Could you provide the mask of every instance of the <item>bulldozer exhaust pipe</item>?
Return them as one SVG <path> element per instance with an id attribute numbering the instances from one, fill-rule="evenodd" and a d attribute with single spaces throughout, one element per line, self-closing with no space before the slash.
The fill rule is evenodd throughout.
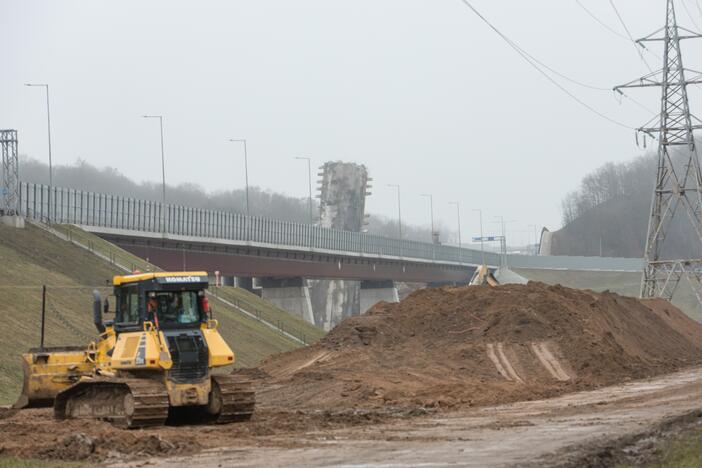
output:
<path id="1" fill-rule="evenodd" d="M 46 285 L 43 285 L 42 290 L 42 300 L 41 321 L 40 344 L 40 350 L 44 350 L 45 336 L 45 326 L 46 304 Z"/>
<path id="2" fill-rule="evenodd" d="M 102 302 L 100 294 L 98 290 L 93 290 L 93 299 L 94 297 L 93 306 L 93 317 L 95 326 L 97 330 L 100 334 L 104 333 L 106 329 L 103 323 L 101 306 L 102 308 Z"/>

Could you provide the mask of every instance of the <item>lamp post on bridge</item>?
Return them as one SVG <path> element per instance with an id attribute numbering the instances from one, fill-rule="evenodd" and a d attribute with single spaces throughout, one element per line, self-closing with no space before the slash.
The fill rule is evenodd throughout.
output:
<path id="1" fill-rule="evenodd" d="M 476 210 L 479 214 L 480 230 L 480 235 L 481 241 L 480 239 L 481 250 L 482 264 L 484 265 L 486 264 L 485 260 L 484 245 L 483 222 L 482 213 L 482 209 L 477 208 L 479 209 L 473 209 L 472 211 L 476 212 Z"/>
<path id="2" fill-rule="evenodd" d="M 460 208 L 460 203 L 457 201 L 453 201 L 448 203 L 451 205 L 455 205 L 457 210 L 457 218 L 458 236 L 459 258 L 459 262 L 462 262 L 462 248 L 461 231 Z"/>
<path id="3" fill-rule="evenodd" d="M 501 227 L 501 265 L 502 269 L 507 267 L 507 251 L 506 230 L 506 224 L 509 223 L 515 222 L 515 220 L 511 220 L 507 221 L 504 220 L 504 216 L 495 216 L 495 219 L 499 220 Z"/>
<path id="4" fill-rule="evenodd" d="M 431 194 L 421 194 L 421 196 L 429 198 L 430 204 L 430 211 L 431 233 L 431 243 L 435 243 L 434 237 L 435 235 L 434 219 L 433 208 L 433 195 Z"/>
<path id="5" fill-rule="evenodd" d="M 309 210 L 310 224 L 314 223 L 313 211 L 312 190 L 312 184 L 311 179 L 312 175 L 311 170 L 311 158 L 307 157 L 296 157 L 293 159 L 302 160 L 306 160 L 308 167 L 308 173 L 309 195 L 309 202 L 308 200 Z"/>
<path id="6" fill-rule="evenodd" d="M 230 142 L 234 142 L 243 143 L 244 154 L 245 172 L 245 189 L 246 211 L 246 216 L 250 215 L 249 194 L 248 166 L 247 147 L 247 139 L 229 139 Z"/>
<path id="7" fill-rule="evenodd" d="M 47 127 L 48 143 L 48 152 L 49 174 L 48 206 L 47 213 L 48 222 L 51 222 L 51 192 L 53 184 L 52 156 L 51 145 L 51 134 L 50 111 L 49 86 L 48 84 L 42 84 L 26 83 L 25 86 L 30 87 L 41 87 L 45 88 L 46 94 Z"/>
<path id="8" fill-rule="evenodd" d="M 165 158 L 164 147 L 163 124 L 163 115 L 143 115 L 142 118 L 159 118 L 160 132 L 161 153 L 162 167 L 162 202 L 165 206 L 166 200 L 166 191 L 165 168 Z"/>
<path id="9" fill-rule="evenodd" d="M 538 247 L 540 242 L 538 240 L 537 230 L 538 226 L 534 224 L 530 224 L 529 227 L 533 227 L 534 233 L 534 256 L 538 255 Z"/>
<path id="10" fill-rule="evenodd" d="M 401 202 L 400 189 L 400 185 L 396 184 L 388 184 L 388 187 L 396 188 L 397 192 L 398 216 L 398 226 L 399 238 L 401 241 L 402 237 L 402 231 L 401 210 Z"/>

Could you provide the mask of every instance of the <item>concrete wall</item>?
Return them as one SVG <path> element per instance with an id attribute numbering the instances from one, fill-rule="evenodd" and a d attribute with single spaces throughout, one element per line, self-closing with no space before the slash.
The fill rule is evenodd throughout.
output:
<path id="1" fill-rule="evenodd" d="M 263 278 L 261 297 L 266 300 L 286 311 L 305 320 L 310 323 L 315 323 L 311 304 L 309 291 L 306 280 L 302 278 L 289 278 L 283 279 L 267 278 Z"/>
<path id="2" fill-rule="evenodd" d="M 388 302 L 399 302 L 399 297 L 398 290 L 393 281 L 364 281 L 361 283 L 360 294 L 360 309 L 361 313 L 365 313 L 372 307 L 379 302 L 383 301 Z"/>

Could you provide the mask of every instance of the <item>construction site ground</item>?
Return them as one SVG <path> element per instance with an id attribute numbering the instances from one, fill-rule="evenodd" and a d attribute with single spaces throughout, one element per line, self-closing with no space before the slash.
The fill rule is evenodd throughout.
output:
<path id="1" fill-rule="evenodd" d="M 88 425 L 81 421 L 54 422 L 48 409 L 29 410 L 5 416 L 0 422 L 3 453 L 17 456 L 59 461 L 76 460 L 135 466 L 322 466 L 335 465 L 358 466 L 511 466 L 614 466 L 613 462 L 638 465 L 657 455 L 643 450 L 627 455 L 627 448 L 644 439 L 643 448 L 649 447 L 665 434 L 664 426 L 671 420 L 702 422 L 702 367 L 663 376 L 554 398 L 451 411 L 432 411 L 426 414 L 386 411 L 352 412 L 281 411 L 270 408 L 262 409 L 251 422 L 224 426 L 176 426 L 134 431 L 119 430 L 104 422 Z"/>
<path id="2" fill-rule="evenodd" d="M 3 456 L 66 462 L 145 465 L 274 466 L 372 465 L 377 466 L 486 466 L 529 465 L 613 466 L 617 462 L 640 464 L 625 457 L 655 456 L 639 444 L 655 444 L 672 420 L 696 421 L 702 408 L 702 327 L 666 301 L 641 301 L 611 293 L 600 293 L 534 283 L 515 285 L 428 289 L 414 292 L 398 304 L 380 303 L 365 315 L 347 319 L 317 343 L 268 358 L 254 368 L 234 370 L 254 380 L 260 405 L 251 422 L 227 425 L 185 425 L 177 420 L 164 427 L 125 431 L 106 422 L 54 421 L 49 409 L 5 410 L 0 416 L 0 452 Z"/>

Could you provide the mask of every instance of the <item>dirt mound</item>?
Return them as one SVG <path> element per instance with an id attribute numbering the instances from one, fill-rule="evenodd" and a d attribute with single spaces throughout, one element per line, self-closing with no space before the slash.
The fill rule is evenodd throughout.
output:
<path id="1" fill-rule="evenodd" d="M 132 431 L 117 428 L 106 422 L 78 420 L 54 421 L 52 409 L 26 409 L 18 411 L 0 421 L 0 433 L 8 435 L 0 440 L 0 454 L 8 456 L 71 461 L 100 462 L 104 461 L 121 462 L 152 456 L 170 456 L 194 453 L 202 449 L 201 431 L 180 431 L 181 428 L 173 428 L 173 432 L 165 432 L 157 429 Z"/>
<path id="2" fill-rule="evenodd" d="M 480 286 L 419 290 L 398 304 L 380 303 L 365 315 L 347 319 L 316 345 L 270 358 L 260 368 L 272 377 L 259 391 L 259 398 L 264 404 L 303 408 L 383 407 L 451 407 L 459 405 L 488 404 L 551 396 L 564 392 L 596 387 L 673 371 L 702 361 L 702 325 L 691 320 L 669 303 L 662 301 L 645 302 L 611 293 L 598 293 L 536 283 L 526 285 Z"/>
<path id="3" fill-rule="evenodd" d="M 199 450 L 200 446 L 192 441 L 186 443 L 166 440 L 158 434 L 135 434 L 124 431 L 115 435 L 109 435 L 94 437 L 89 436 L 84 433 L 75 433 L 65 437 L 53 445 L 37 452 L 38 458 L 80 461 L 87 460 L 96 461 L 110 459 L 122 460 L 150 456 L 166 456 L 193 452 Z"/>

